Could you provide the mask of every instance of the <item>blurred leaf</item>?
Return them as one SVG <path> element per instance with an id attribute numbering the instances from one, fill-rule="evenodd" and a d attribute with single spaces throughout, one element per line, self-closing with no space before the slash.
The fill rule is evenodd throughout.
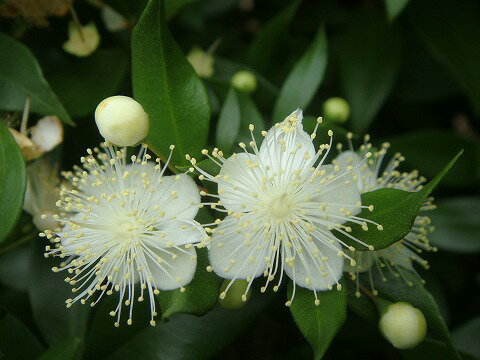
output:
<path id="1" fill-rule="evenodd" d="M 27 291 L 29 272 L 29 247 L 24 245 L 25 246 L 20 246 L 0 255 L 0 282 L 8 286 L 17 290 L 23 291 Z"/>
<path id="2" fill-rule="evenodd" d="M 185 286 L 185 292 L 181 293 L 180 289 L 169 291 L 162 291 L 159 296 L 159 301 L 162 312 L 162 319 L 167 320 L 173 315 L 183 313 L 192 314 L 198 316 L 202 316 L 213 308 L 217 302 L 218 298 L 221 281 L 213 272 L 209 272 L 205 269 L 209 264 L 208 256 L 206 249 L 197 249 L 197 266 L 194 278 L 189 284 Z"/>
<path id="3" fill-rule="evenodd" d="M 438 341 L 432 339 L 426 338 L 423 342 L 413 349 L 401 351 L 403 359 L 408 360 L 430 359 L 441 360 L 450 360 L 457 359 L 459 358 L 449 352 L 447 347 L 442 343 Z M 461 358 L 464 360 L 478 360 L 475 358 L 465 353 L 461 353 Z"/>
<path id="4" fill-rule="evenodd" d="M 249 95 L 231 87 L 221 111 L 216 130 L 216 144 L 224 153 L 229 154 L 234 146 L 239 141 L 245 141 L 247 144 L 251 139 L 249 128 L 249 124 L 253 124 L 258 131 L 264 130 L 264 123 L 262 117 L 253 101 L 251 99 Z"/>
<path id="5" fill-rule="evenodd" d="M 356 314 L 366 320 L 372 322 L 377 321 L 378 317 L 378 311 L 375 305 L 368 297 L 363 294 L 359 297 L 355 296 L 356 291 L 357 291 L 355 283 L 351 281 L 346 281 L 347 291 L 347 304 L 349 309 Z"/>
<path id="6" fill-rule="evenodd" d="M 9 111 L 22 111 L 24 107 L 26 97 L 29 96 L 31 101 L 30 106 L 30 111 L 44 115 L 56 115 L 64 122 L 71 125 L 74 124 L 70 117 L 45 79 L 37 61 L 29 49 L 12 38 L 0 33 L 0 108 Z"/>
<path id="7" fill-rule="evenodd" d="M 438 208 L 428 214 L 432 221 L 435 231 L 429 236 L 432 244 L 443 250 L 471 254 L 476 252 L 480 252 L 480 197 L 476 196 L 450 198 L 434 202 Z"/>
<path id="8" fill-rule="evenodd" d="M 461 326 L 454 331 L 452 335 L 454 342 L 458 349 L 474 356 L 477 358 L 480 358 L 480 343 L 478 339 L 480 332 L 480 317 L 476 317 Z"/>
<path id="9" fill-rule="evenodd" d="M 155 327 L 148 327 L 134 335 L 115 350 L 110 359 L 126 359 L 131 358 L 181 360 L 193 359 L 198 360 L 211 358 L 230 343 L 237 337 L 244 332 L 247 327 L 260 313 L 265 307 L 268 302 L 267 297 L 263 296 L 261 298 L 251 299 L 245 307 L 239 310 L 233 311 L 217 307 L 212 311 L 199 318 L 189 315 L 177 315 L 168 322 L 159 324 Z"/>
<path id="10" fill-rule="evenodd" d="M 165 158 L 169 153 L 169 146 L 175 143 L 176 149 L 172 157 L 173 165 L 186 164 L 185 154 L 189 153 L 193 155 L 198 154 L 205 144 L 207 139 L 210 115 L 209 100 L 205 88 L 168 31 L 165 21 L 165 13 L 163 1 L 157 0 L 151 0 L 133 31 L 132 40 L 132 74 L 135 99 L 140 102 L 150 116 L 150 130 L 146 140 L 156 154 Z"/>
<path id="11" fill-rule="evenodd" d="M 285 51 L 285 38 L 288 34 L 287 29 L 295 14 L 297 9 L 301 2 L 301 0 L 294 0 L 284 9 L 265 24 L 262 29 L 258 32 L 248 50 L 247 55 L 247 62 L 252 65 L 255 69 L 264 74 L 268 73 L 272 65 L 276 63 L 281 58 Z"/>
<path id="12" fill-rule="evenodd" d="M 38 340 L 25 325 L 12 315 L 2 308 L 0 308 L 0 358 L 13 359 L 34 359 L 44 350 Z"/>
<path id="13" fill-rule="evenodd" d="M 351 107 L 351 124 L 353 131 L 362 133 L 367 130 L 390 93 L 395 82 L 400 67 L 401 55 L 400 38 L 398 30 L 394 24 L 389 24 L 383 15 L 371 9 L 362 13 L 358 20 L 351 25 L 349 31 L 342 40 L 339 54 L 340 78 L 343 91 Z"/>
<path id="14" fill-rule="evenodd" d="M 390 151 L 395 152 L 399 152 L 405 157 L 404 168 L 417 169 L 421 175 L 429 179 L 434 177 L 440 166 L 449 160 L 450 154 L 463 149 L 464 153 L 450 173 L 446 175 L 442 182 L 443 186 L 457 187 L 461 188 L 478 184 L 480 179 L 480 145 L 476 142 L 467 139 L 450 131 L 437 129 L 427 129 L 399 135 L 386 140 L 391 144 Z"/>
<path id="15" fill-rule="evenodd" d="M 14 227 L 18 220 L 22 210 L 26 185 L 26 178 L 25 163 L 19 148 L 9 130 L 1 121 L 0 124 L 0 220 L 0 243 L 3 242 Z M 0 86 L 0 102 L 2 96 Z"/>
<path id="16" fill-rule="evenodd" d="M 50 82 L 65 106 L 72 117 L 92 116 L 97 105 L 105 98 L 111 96 L 116 95 L 119 87 L 126 73 L 128 65 L 128 54 L 119 49 L 101 49 L 91 56 L 86 58 L 78 59 L 73 59 L 69 57 L 70 62 L 57 69 L 50 77 Z"/>
<path id="17" fill-rule="evenodd" d="M 314 304 L 315 298 L 313 291 L 308 289 L 297 286 L 294 298 L 290 307 L 292 315 L 300 331 L 308 341 L 312 347 L 315 355 L 314 359 L 321 359 L 335 336 L 345 321 L 346 317 L 347 296 L 346 295 L 345 281 L 342 277 L 340 283 L 342 286 L 342 290 L 319 291 L 317 295 L 320 302 L 318 306 Z M 291 280 L 288 286 L 288 298 L 290 299 L 293 289 Z"/>
<path id="18" fill-rule="evenodd" d="M 397 16 L 403 11 L 408 4 L 410 0 L 383 0 L 385 1 L 385 5 L 387 16 L 389 20 L 390 21 L 394 21 Z"/>
<path id="19" fill-rule="evenodd" d="M 51 258 L 46 259 L 43 254 L 43 247 L 47 243 L 42 239 L 37 239 L 31 243 L 31 248 L 29 268 L 35 270 L 30 272 L 28 292 L 35 321 L 41 332 L 48 344 L 53 345 L 61 341 L 74 336 L 83 338 L 87 322 L 90 306 L 77 303 L 66 309 L 66 300 L 72 296 L 71 286 L 63 280 L 67 273 L 52 273 L 51 268 L 58 265 L 61 260 L 60 258 Z"/>
<path id="20" fill-rule="evenodd" d="M 37 360 L 75 360 L 77 351 L 81 342 L 79 338 L 74 337 L 65 340 L 51 347 L 44 352 Z"/>
<path id="21" fill-rule="evenodd" d="M 448 347 L 449 352 L 458 358 L 458 353 L 454 346 L 448 329 L 441 315 L 438 307 L 433 297 L 424 287 L 421 280 L 417 274 L 398 265 L 396 269 L 403 275 L 399 277 L 390 276 L 386 282 L 382 280 L 382 275 L 377 271 L 372 272 L 374 284 L 376 288 L 381 296 L 395 302 L 402 301 L 407 302 L 421 311 L 426 318 L 428 328 L 436 334 Z"/>
<path id="22" fill-rule="evenodd" d="M 436 54 L 442 58 L 458 81 L 462 84 L 471 102 L 476 115 L 480 117 L 480 73 L 477 68 L 480 61 L 480 23 L 477 18 L 480 11 L 480 3 L 475 0 L 463 0 L 455 2 L 444 0 L 413 1 L 409 13 L 412 23 Z"/>
<path id="23" fill-rule="evenodd" d="M 383 249 L 400 240 L 409 233 L 421 207 L 426 199 L 461 155 L 463 151 L 455 156 L 433 179 L 420 190 L 415 192 L 410 192 L 389 188 L 384 188 L 362 194 L 362 205 L 374 205 L 374 210 L 370 212 L 368 209 L 363 209 L 359 217 L 371 220 L 383 226 L 383 230 L 378 230 L 376 226 L 370 225 L 368 231 L 364 231 L 359 224 L 349 223 L 353 231 L 349 234 L 366 243 L 375 247 L 375 250 Z M 345 241 L 350 245 L 362 250 L 355 241 L 345 237 Z"/>
<path id="24" fill-rule="evenodd" d="M 306 109 L 312 100 L 324 77 L 328 59 L 327 44 L 327 39 L 324 26 L 321 26 L 317 32 L 315 37 L 309 48 L 295 65 L 285 81 L 275 104 L 272 117 L 274 122 L 280 122 L 293 111 L 298 108 Z"/>

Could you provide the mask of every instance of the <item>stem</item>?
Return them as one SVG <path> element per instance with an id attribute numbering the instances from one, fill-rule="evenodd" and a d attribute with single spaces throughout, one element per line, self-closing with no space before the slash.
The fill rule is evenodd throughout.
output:
<path id="1" fill-rule="evenodd" d="M 35 232 L 36 233 L 32 233 L 28 234 L 21 238 L 17 241 L 10 244 L 0 249 L 0 255 L 5 253 L 11 250 L 16 248 L 26 242 L 34 238 L 37 233 Z"/>
<path id="2" fill-rule="evenodd" d="M 24 108 L 22 116 L 20 128 L 20 132 L 22 135 L 26 135 L 28 120 L 30 104 L 30 98 L 31 97 L 27 96 L 25 102 Z"/>
<path id="3" fill-rule="evenodd" d="M 72 16 L 73 21 L 79 32 L 80 37 L 83 43 L 84 41 L 85 43 L 85 38 L 82 30 L 82 26 L 80 22 L 76 12 L 72 5 L 70 8 L 70 12 Z"/>

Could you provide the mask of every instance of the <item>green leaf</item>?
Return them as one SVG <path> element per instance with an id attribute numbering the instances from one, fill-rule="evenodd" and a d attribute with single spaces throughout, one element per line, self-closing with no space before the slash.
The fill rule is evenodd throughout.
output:
<path id="1" fill-rule="evenodd" d="M 399 33 L 394 24 L 389 24 L 379 12 L 369 9 L 370 11 L 361 13 L 358 20 L 350 26 L 350 30 L 342 40 L 339 55 L 340 75 L 341 85 L 346 98 L 351 107 L 351 124 L 353 131 L 362 133 L 367 130 L 390 93 L 395 82 L 400 67 L 401 53 Z"/>
<path id="2" fill-rule="evenodd" d="M 297 286 L 295 296 L 290 308 L 293 317 L 300 331 L 305 337 L 311 345 L 314 351 L 315 359 L 321 359 L 335 336 L 345 321 L 346 317 L 347 294 L 343 277 L 340 283 L 343 289 L 340 291 L 334 290 L 317 292 L 320 303 L 317 307 L 314 303 L 315 299 L 313 291 Z M 293 285 L 290 281 L 288 288 L 288 298 L 290 298 L 293 290 Z"/>
<path id="3" fill-rule="evenodd" d="M 297 108 L 301 108 L 305 109 L 311 102 L 324 77 L 328 59 L 327 44 L 327 39 L 324 26 L 321 26 L 318 30 L 314 39 L 309 48 L 296 64 L 288 76 L 281 89 L 280 94 L 275 104 L 273 112 L 273 121 L 276 122 L 282 121 L 285 117 Z"/>
<path id="4" fill-rule="evenodd" d="M 0 255 L 0 282 L 7 286 L 20 291 L 26 291 L 28 287 L 29 267 L 29 254 L 30 250 L 28 246 L 23 245 L 12 249 Z M 27 235 L 31 241 L 36 235 L 34 236 Z"/>
<path id="5" fill-rule="evenodd" d="M 119 49 L 97 50 L 91 57 L 74 59 L 68 56 L 69 62 L 58 69 L 50 76 L 50 82 L 71 116 L 75 117 L 92 116 L 96 107 L 104 98 L 115 95 L 125 76 L 128 65 L 128 54 Z"/>
<path id="6" fill-rule="evenodd" d="M 150 129 L 146 141 L 155 153 L 164 158 L 169 154 L 169 146 L 173 143 L 176 147 L 172 159 L 173 165 L 186 165 L 185 154 L 189 153 L 193 156 L 197 155 L 205 145 L 207 139 L 210 115 L 209 101 L 207 93 L 202 83 L 170 34 L 166 26 L 164 6 L 163 2 L 159 0 L 151 0 L 133 31 L 132 38 L 132 69 L 133 87 L 135 99 L 140 102 L 150 116 Z"/>
<path id="7" fill-rule="evenodd" d="M 368 321 L 375 322 L 378 318 L 378 311 L 374 303 L 366 296 L 361 296 L 359 297 L 355 296 L 356 290 L 356 286 L 354 282 L 350 281 L 346 281 L 347 291 L 347 303 L 349 310 Z"/>
<path id="8" fill-rule="evenodd" d="M 384 0 L 385 2 L 385 7 L 387 15 L 389 21 L 394 21 L 396 17 L 400 15 L 400 14 L 405 8 L 408 4 L 410 0 Z"/>
<path id="9" fill-rule="evenodd" d="M 25 163 L 19 148 L 9 130 L 1 121 L 0 123 L 0 220 L 0 243 L 5 240 L 8 235 L 12 230 L 19 219 L 23 206 L 26 183 L 26 176 Z M 1 92 L 1 83 L 0 85 L 0 94 Z"/>
<path id="10" fill-rule="evenodd" d="M 28 292 L 34 318 L 37 325 L 48 344 L 53 345 L 61 341 L 74 336 L 83 338 L 90 309 L 88 304 L 83 305 L 76 303 L 69 308 L 66 308 L 66 300 L 72 297 L 71 286 L 63 280 L 69 273 L 55 273 L 50 269 L 54 266 L 57 266 L 62 259 L 58 258 L 51 258 L 45 259 L 43 248 L 47 243 L 43 238 L 35 241 L 31 242 L 31 248 L 29 268 L 35 270 L 30 272 Z"/>
<path id="11" fill-rule="evenodd" d="M 436 230 L 430 236 L 431 243 L 441 249 L 448 251 L 472 254 L 480 251 L 480 196 L 465 196 L 445 199 L 435 202 L 437 209 L 428 214 Z"/>
<path id="12" fill-rule="evenodd" d="M 287 35 L 288 26 L 292 20 L 301 1 L 302 0 L 294 0 L 288 6 L 270 20 L 257 34 L 249 48 L 247 54 L 247 62 L 262 74 L 267 74 L 271 66 L 277 62 L 282 56 L 285 50 L 285 38 Z"/>
<path id="13" fill-rule="evenodd" d="M 38 340 L 24 324 L 12 315 L 2 308 L 0 308 L 0 358 L 11 359 L 34 359 L 44 350 Z"/>
<path id="14" fill-rule="evenodd" d="M 387 282 L 382 280 L 382 275 L 377 271 L 372 272 L 375 287 L 381 296 L 395 302 L 404 301 L 421 310 L 426 319 L 428 328 L 436 334 L 449 348 L 451 355 L 459 356 L 454 346 L 448 329 L 442 317 L 439 309 L 432 295 L 426 290 L 417 274 L 402 267 L 401 272 L 404 278 L 400 277 L 389 277 Z M 407 282 L 411 282 L 410 286 Z"/>
<path id="15" fill-rule="evenodd" d="M 417 169 L 421 175 L 430 179 L 434 177 L 439 167 L 448 161 L 451 153 L 457 152 L 460 149 L 464 149 L 465 153 L 458 161 L 455 167 L 442 181 L 442 185 L 450 187 L 462 188 L 479 184 L 480 178 L 480 146 L 477 142 L 473 141 L 451 131 L 436 129 L 426 129 L 400 135 L 386 139 L 390 144 L 390 151 L 395 152 L 400 152 L 405 158 L 404 167 Z"/>
<path id="16" fill-rule="evenodd" d="M 405 350 L 401 351 L 403 359 L 408 360 L 430 359 L 441 360 L 451 360 L 458 359 L 458 357 L 449 352 L 447 347 L 442 343 L 438 341 L 432 339 L 426 338 L 423 342 L 413 349 L 409 350 Z M 479 360 L 474 357 L 464 353 L 461 353 L 461 358 L 464 360 Z"/>
<path id="17" fill-rule="evenodd" d="M 80 343 L 80 339 L 76 337 L 72 337 L 61 342 L 51 347 L 44 352 L 37 360 L 76 360 L 76 354 L 79 348 Z"/>
<path id="18" fill-rule="evenodd" d="M 160 293 L 159 298 L 160 307 L 162 311 L 162 319 L 167 320 L 173 315 L 183 313 L 192 314 L 198 316 L 202 316 L 213 308 L 217 302 L 218 298 L 221 281 L 213 272 L 209 272 L 205 269 L 209 264 L 208 256 L 206 249 L 197 249 L 197 266 L 194 278 L 185 288 L 185 292 L 181 292 L 180 289 L 169 291 L 164 291 Z"/>
<path id="19" fill-rule="evenodd" d="M 231 87 L 221 111 L 217 125 L 216 134 L 216 145 L 226 154 L 231 153 L 236 143 L 243 141 L 247 142 L 251 141 L 251 137 L 248 125 L 253 124 L 258 132 L 264 129 L 264 123 L 262 117 L 254 103 L 251 99 L 249 95 L 235 89 Z"/>
<path id="20" fill-rule="evenodd" d="M 363 231 L 360 225 L 350 223 L 352 230 L 351 235 L 369 244 L 374 246 L 375 250 L 383 249 L 400 240 L 408 234 L 421 207 L 426 199 L 464 151 L 462 150 L 439 172 L 437 176 L 417 192 L 410 192 L 389 188 L 385 188 L 362 194 L 362 203 L 367 206 L 373 205 L 375 209 L 371 212 L 367 209 L 363 209 L 359 217 L 371 220 L 383 226 L 383 230 L 378 230 L 376 226 L 370 225 L 368 231 Z M 362 247 L 358 247 L 359 244 L 345 237 L 345 241 L 359 250 L 366 250 Z"/>
<path id="21" fill-rule="evenodd" d="M 480 333 L 480 317 L 475 317 L 477 318 L 472 319 L 455 330 L 452 335 L 454 342 L 458 349 L 474 356 L 477 358 L 480 358 L 480 344 L 478 340 L 478 336 Z"/>
<path id="22" fill-rule="evenodd" d="M 480 115 L 480 73 L 477 68 L 480 61 L 480 24 L 477 17 L 480 12 L 480 3 L 475 0 L 464 0 L 459 3 L 446 0 L 426 0 L 422 1 L 413 1 L 409 13 L 411 22 L 437 56 L 441 58 L 465 90 L 477 117 Z"/>
<path id="23" fill-rule="evenodd" d="M 24 107 L 26 96 L 31 97 L 30 110 L 41 115 L 56 115 L 64 122 L 71 125 L 75 125 L 72 120 L 43 76 L 41 69 L 37 61 L 29 49 L 22 44 L 0 32 L 0 47 L 2 50 L 0 53 L 0 108 L 9 111 L 21 111 Z"/>

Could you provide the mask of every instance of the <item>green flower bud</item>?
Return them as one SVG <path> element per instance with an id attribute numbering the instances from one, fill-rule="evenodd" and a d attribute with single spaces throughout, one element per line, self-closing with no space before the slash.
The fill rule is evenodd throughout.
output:
<path id="1" fill-rule="evenodd" d="M 399 349 L 409 349 L 414 347 L 424 340 L 426 335 L 427 327 L 426 319 L 421 311 L 409 304 L 404 302 L 398 302 L 387 306 L 383 312 L 380 319 L 379 326 L 382 335 L 395 347 Z"/>
<path id="2" fill-rule="evenodd" d="M 338 97 L 333 97 L 326 100 L 323 105 L 323 113 L 326 119 L 339 123 L 343 123 L 346 122 L 350 114 L 350 107 L 348 103 L 345 99 Z"/>
<path id="3" fill-rule="evenodd" d="M 248 282 L 245 280 L 235 280 L 230 287 L 226 290 L 231 280 L 224 280 L 221 287 L 220 292 L 220 304 L 223 308 L 234 310 L 242 308 L 251 296 L 251 288 L 246 294 L 246 290 L 248 286 Z"/>
<path id="4" fill-rule="evenodd" d="M 249 71 L 238 71 L 232 76 L 231 81 L 232 86 L 238 90 L 247 93 L 251 93 L 255 91 L 257 87 L 257 80 L 254 74 Z"/>
<path id="5" fill-rule="evenodd" d="M 107 141 L 115 145 L 122 146 L 133 146 L 139 143 L 147 136 L 149 128 L 149 117 L 140 104 L 132 98 L 125 96 L 113 96 L 103 100 L 97 107 L 95 111 L 95 120 L 100 133 Z"/>

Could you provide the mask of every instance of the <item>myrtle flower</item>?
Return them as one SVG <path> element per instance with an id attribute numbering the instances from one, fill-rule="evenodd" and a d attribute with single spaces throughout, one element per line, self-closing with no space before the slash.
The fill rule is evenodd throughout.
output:
<path id="1" fill-rule="evenodd" d="M 363 208 L 357 186 L 347 175 L 353 168 L 341 172 L 339 166 L 323 165 L 331 147 L 333 133 L 329 130 L 330 144 L 322 144 L 316 152 L 313 142 L 318 125 L 311 136 L 303 130 L 301 110 L 296 110 L 281 123 L 276 124 L 267 132 L 261 132 L 264 138 L 259 149 L 253 133 L 253 125 L 249 126 L 252 140 L 249 144 L 254 153 L 248 152 L 245 143 L 238 144 L 245 151 L 225 159 L 221 151 L 215 148 L 210 156 L 207 150 L 201 151 L 220 167 L 220 172 L 216 177 L 199 168 L 194 158 L 186 157 L 200 173 L 199 178 L 218 184 L 218 196 L 201 192 L 205 196 L 218 197 L 219 201 L 207 204 L 228 214 L 213 231 L 209 246 L 210 270 L 231 281 L 219 297 L 224 298 L 228 290 L 235 280 L 243 279 L 249 282 L 242 297 L 245 302 L 253 280 L 263 274 L 267 281 L 260 291 L 264 291 L 279 272 L 279 280 L 272 290 L 277 291 L 282 281 L 284 272 L 294 281 L 294 292 L 285 305 L 290 305 L 294 298 L 296 285 L 313 290 L 318 305 L 317 292 L 341 286 L 338 281 L 342 276 L 344 257 L 354 262 L 341 248 L 348 247 L 339 235 L 353 239 L 364 249 L 373 248 L 350 234 L 351 228 L 344 223 L 351 222 L 362 224 L 367 229 L 367 221 L 356 216 Z"/>
<path id="2" fill-rule="evenodd" d="M 135 300 L 142 301 L 146 297 L 150 303 L 151 325 L 155 325 L 156 308 L 154 297 L 162 290 L 170 290 L 179 288 L 183 291 L 194 275 L 196 264 L 195 244 L 203 242 L 207 236 L 202 227 L 194 220 L 199 208 L 200 194 L 193 180 L 187 175 L 164 176 L 172 152 L 164 165 L 160 166 L 160 159 L 156 159 L 156 165 L 152 164 L 146 146 L 142 146 L 138 156 L 131 156 L 131 162 L 126 159 L 126 148 L 117 149 L 108 144 L 102 144 L 102 149 L 87 150 L 88 156 L 80 158 L 84 168 L 75 167 L 73 172 L 63 173 L 70 183 L 70 188 L 62 187 L 57 205 L 62 211 L 54 216 L 64 227 L 58 232 L 45 231 L 42 235 L 52 240 L 57 246 L 47 246 L 45 256 L 56 255 L 66 259 L 54 272 L 65 270 L 72 275 L 64 279 L 73 286 L 74 297 L 66 300 L 67 307 L 78 301 L 84 303 L 96 293 L 99 294 L 91 302 L 91 306 L 95 305 L 104 294 L 110 295 L 117 291 L 119 298 L 118 306 L 110 314 L 116 317 L 115 326 L 119 326 L 123 303 L 128 307 L 128 324 L 132 323 L 133 304 Z M 140 284 L 139 289 L 134 284 Z"/>
<path id="3" fill-rule="evenodd" d="M 351 140 L 353 135 L 350 132 L 347 136 L 350 150 L 342 151 L 342 145 L 338 143 L 337 147 L 340 153 L 333 162 L 341 168 L 354 167 L 355 169 L 352 173 L 352 178 L 358 185 L 361 194 L 383 188 L 393 188 L 405 191 L 413 192 L 421 189 L 426 179 L 419 176 L 418 171 L 400 172 L 396 169 L 405 158 L 397 152 L 383 169 L 382 164 L 390 144 L 385 142 L 378 151 L 373 151 L 372 146 L 369 142 L 369 135 L 365 136 L 363 145 L 361 145 L 358 151 L 354 151 Z M 397 277 L 402 277 L 407 283 L 412 284 L 404 277 L 400 266 L 414 271 L 412 263 L 415 262 L 428 269 L 428 263 L 418 255 L 423 251 L 437 251 L 429 243 L 427 236 L 429 232 L 433 230 L 429 217 L 422 214 L 417 216 L 410 232 L 401 240 L 384 249 L 370 252 L 358 252 L 352 255 L 357 264 L 355 269 L 346 264 L 345 270 L 350 273 L 353 280 L 357 282 L 357 290 L 356 295 L 360 297 L 358 273 L 371 272 L 373 268 L 378 270 L 383 280 L 387 280 L 382 268 Z M 432 198 L 428 198 L 420 209 L 421 213 L 435 208 Z M 366 152 L 373 152 L 373 156 L 365 163 L 361 160 Z M 373 293 L 377 294 L 370 273 L 370 281 Z"/>

